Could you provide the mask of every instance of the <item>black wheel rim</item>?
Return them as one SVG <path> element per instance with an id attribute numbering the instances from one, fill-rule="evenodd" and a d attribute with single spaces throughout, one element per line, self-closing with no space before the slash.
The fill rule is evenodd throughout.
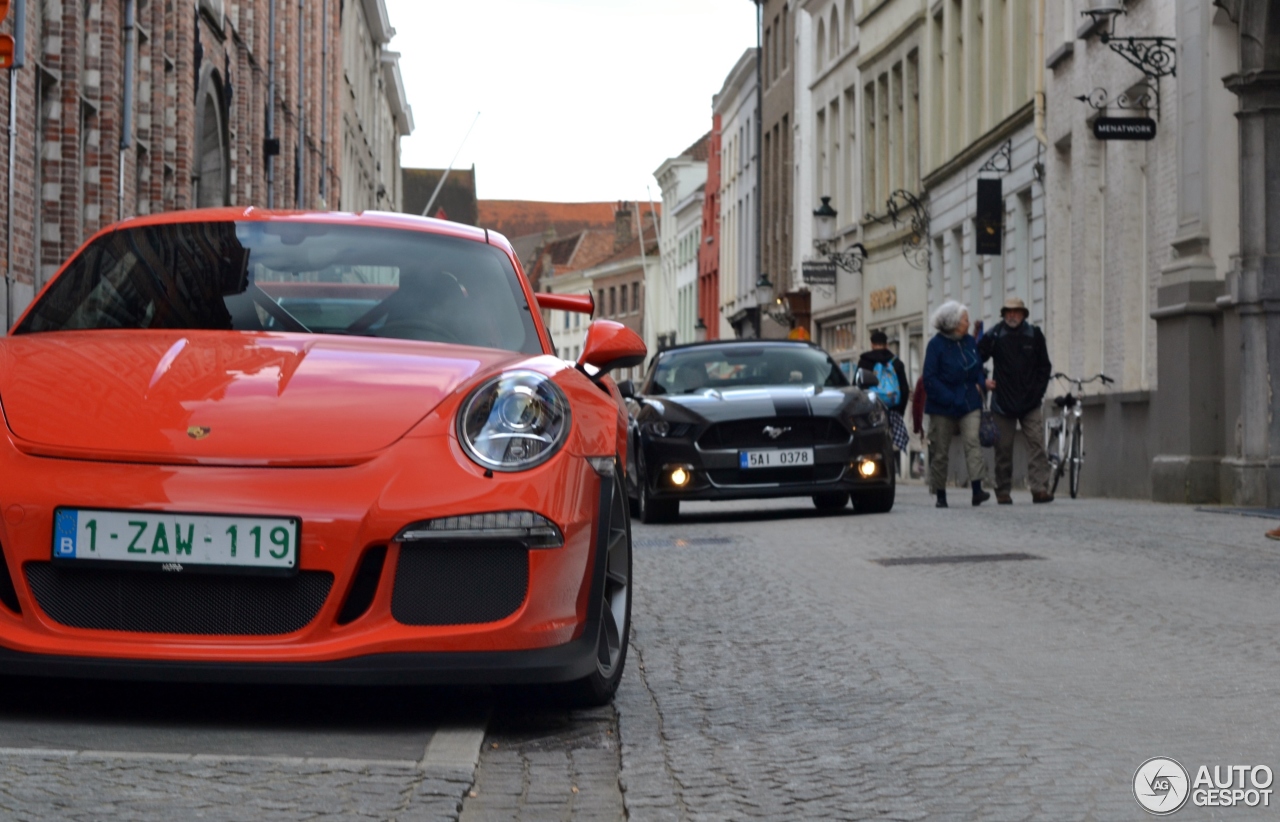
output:
<path id="1" fill-rule="evenodd" d="M 597 651 L 597 663 L 600 674 L 607 679 L 612 677 L 621 661 L 628 627 L 630 584 L 630 564 L 631 542 L 627 518 L 626 502 L 621 488 L 615 487 L 609 513 L 608 543 L 606 549 L 600 632 Z M 640 502 L 643 507 L 644 494 L 642 489 Z"/>

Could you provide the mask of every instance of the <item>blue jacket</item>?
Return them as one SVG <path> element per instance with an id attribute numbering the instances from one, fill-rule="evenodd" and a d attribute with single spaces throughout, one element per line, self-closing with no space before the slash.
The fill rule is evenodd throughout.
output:
<path id="1" fill-rule="evenodd" d="M 986 374 L 973 337 L 968 335 L 954 341 L 940 332 L 932 338 L 927 347 L 923 370 L 923 378 L 926 395 L 926 413 L 958 418 L 982 408 L 983 400 L 978 386 L 985 384 Z"/>

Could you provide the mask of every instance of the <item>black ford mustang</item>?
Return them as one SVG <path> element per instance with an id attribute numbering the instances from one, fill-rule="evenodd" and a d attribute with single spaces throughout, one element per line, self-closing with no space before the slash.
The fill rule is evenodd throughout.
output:
<path id="1" fill-rule="evenodd" d="M 680 501 L 809 496 L 820 510 L 840 510 L 852 499 L 858 512 L 881 513 L 891 510 L 895 493 L 892 446 L 884 406 L 874 395 L 875 374 L 860 372 L 857 386 L 852 386 L 834 361 L 818 346 L 802 342 L 739 340 L 699 343 L 666 349 L 654 358 L 641 385 L 619 384 L 631 410 L 631 446 L 628 450 L 628 485 L 634 514 L 646 522 L 670 521 L 678 516 Z"/>

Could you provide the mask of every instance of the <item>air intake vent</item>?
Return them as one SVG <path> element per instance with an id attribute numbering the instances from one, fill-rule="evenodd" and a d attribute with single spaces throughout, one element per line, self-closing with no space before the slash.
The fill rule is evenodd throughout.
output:
<path id="1" fill-rule="evenodd" d="M 460 540 L 456 542 L 405 543 L 401 546 L 392 603 L 392 614 L 399 623 L 411 625 L 452 625 L 494 622 L 511 615 L 524 603 L 528 586 L 528 550 L 515 541 Z"/>
<path id="2" fill-rule="evenodd" d="M 40 608 L 58 623 L 77 628 L 134 632 L 203 635 L 278 635 L 300 630 L 313 620 L 324 604 L 334 580 L 329 572 L 306 571 L 287 577 L 199 574 L 169 574 L 160 572 L 105 569 L 64 569 L 47 562 L 30 562 L 24 566 L 25 577 Z"/>
<path id="3" fill-rule="evenodd" d="M 372 603 L 376 595 L 384 564 L 387 550 L 386 546 L 376 546 L 365 552 L 337 620 L 339 625 L 349 624 L 365 614 Z"/>
<path id="4" fill-rule="evenodd" d="M 1 548 L 0 551 L 0 603 L 16 614 L 21 614 L 21 608 L 9 570 Z"/>

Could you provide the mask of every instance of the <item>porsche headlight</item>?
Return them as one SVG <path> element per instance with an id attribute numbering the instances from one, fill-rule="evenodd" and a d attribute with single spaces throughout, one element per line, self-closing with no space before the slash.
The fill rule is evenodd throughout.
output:
<path id="1" fill-rule="evenodd" d="M 529 469 L 550 459 L 566 441 L 570 426 L 570 408 L 564 393 L 550 378 L 533 371 L 512 371 L 491 379 L 475 389 L 463 404 L 458 419 L 458 433 L 461 444 L 470 458 L 486 469 L 508 472 Z"/>

